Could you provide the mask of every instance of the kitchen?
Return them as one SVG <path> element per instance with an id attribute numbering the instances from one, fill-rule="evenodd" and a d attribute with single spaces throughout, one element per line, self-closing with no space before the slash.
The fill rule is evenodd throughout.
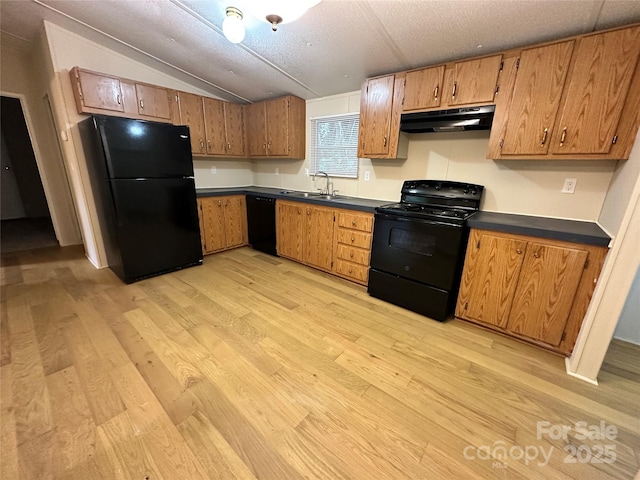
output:
<path id="1" fill-rule="evenodd" d="M 487 132 L 457 132 L 434 137 L 429 134 L 416 134 L 409 143 L 408 160 L 362 160 L 360 166 L 361 172 L 370 171 L 370 181 L 364 181 L 364 173 L 356 180 L 334 179 L 335 187 L 342 195 L 397 201 L 402 180 L 416 178 L 452 179 L 482 184 L 486 187 L 483 210 L 509 212 L 595 221 L 602 208 L 607 208 L 606 196 L 612 177 L 626 181 L 627 177 L 616 170 L 627 166 L 617 166 L 614 162 L 596 161 L 574 163 L 567 161 L 550 164 L 531 161 L 514 162 L 485 160 L 488 138 Z M 304 176 L 305 161 L 261 160 L 257 162 L 203 158 L 194 160 L 197 187 L 208 187 L 244 185 L 252 184 L 285 189 L 310 191 L 316 188 L 310 177 Z M 138 63 L 115 54 L 106 48 L 54 25 L 46 24 L 50 46 L 54 51 L 59 70 L 64 71 L 77 65 L 103 72 L 107 63 L 114 65 L 108 73 L 176 88 L 188 88 L 173 79 L 168 79 Z M 307 101 L 307 118 L 357 111 L 360 99 L 359 91 Z M 560 192 L 564 178 L 578 178 L 575 195 L 565 195 Z M 71 88 L 64 75 L 60 74 L 61 90 L 53 91 L 68 100 L 71 96 Z M 88 256 L 95 261 L 100 258 L 100 246 L 87 248 Z M 65 103 L 69 119 L 83 118 L 74 112 L 75 105 Z M 69 144 L 62 142 L 62 149 L 70 148 Z M 616 210 L 616 216 L 624 213 Z"/>

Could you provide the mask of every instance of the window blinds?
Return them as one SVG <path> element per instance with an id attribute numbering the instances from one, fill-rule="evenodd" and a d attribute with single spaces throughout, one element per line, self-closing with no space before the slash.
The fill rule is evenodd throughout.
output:
<path id="1" fill-rule="evenodd" d="M 310 173 L 314 174 L 320 171 L 324 172 L 333 177 L 358 178 L 358 160 L 357 156 L 359 113 L 311 118 Z"/>

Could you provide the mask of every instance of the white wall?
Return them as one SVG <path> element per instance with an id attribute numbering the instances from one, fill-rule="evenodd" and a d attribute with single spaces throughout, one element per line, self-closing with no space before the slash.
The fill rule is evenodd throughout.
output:
<path id="1" fill-rule="evenodd" d="M 63 246 L 83 243 L 76 217 L 75 209 L 60 148 L 56 137 L 56 133 L 47 102 L 47 72 L 49 64 L 46 56 L 42 55 L 41 45 L 37 41 L 30 52 L 13 47 L 11 43 L 3 38 L 0 57 L 1 71 L 1 89 L 3 94 L 20 98 L 31 139 L 57 240 Z"/>
<path id="2" fill-rule="evenodd" d="M 610 161 L 504 161 L 486 160 L 489 132 L 475 132 L 410 134 L 407 160 L 382 160 L 360 159 L 359 179 L 333 179 L 334 187 L 344 195 L 397 201 L 403 180 L 425 178 L 464 181 L 486 186 L 482 210 L 593 221 L 598 219 L 616 164 Z M 306 160 L 253 160 L 253 180 L 256 185 L 298 190 L 314 190 L 318 187 L 304 173 L 310 162 Z M 358 112 L 360 96 L 358 91 L 307 101 L 307 153 L 309 149 L 310 117 Z M 566 177 L 577 179 L 577 187 L 574 195 L 560 193 Z M 363 171 L 370 171 L 371 181 L 365 183 Z"/>
<path id="3" fill-rule="evenodd" d="M 622 311 L 619 321 L 614 334 L 616 338 L 640 345 L 640 269 L 638 269 L 635 276 Z"/>

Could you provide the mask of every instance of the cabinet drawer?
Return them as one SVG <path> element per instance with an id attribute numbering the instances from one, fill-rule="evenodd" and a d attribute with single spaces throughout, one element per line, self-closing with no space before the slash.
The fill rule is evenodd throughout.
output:
<path id="1" fill-rule="evenodd" d="M 368 273 L 369 267 L 355 264 L 340 259 L 336 259 L 334 266 L 334 270 L 337 274 L 352 278 L 357 281 L 361 282 L 366 283 L 368 279 Z"/>
<path id="2" fill-rule="evenodd" d="M 339 244 L 338 243 L 336 251 L 336 257 L 339 259 L 345 260 L 356 263 L 362 265 L 369 266 L 370 250 Z"/>
<path id="3" fill-rule="evenodd" d="M 340 227 L 358 230 L 371 233 L 373 224 L 373 216 L 369 215 L 356 214 L 354 213 L 340 212 L 338 216 L 338 224 Z"/>
<path id="4" fill-rule="evenodd" d="M 347 230 L 342 228 L 338 228 L 338 243 L 367 249 L 371 249 L 371 239 L 372 237 L 370 233 L 363 233 L 351 230 Z"/>

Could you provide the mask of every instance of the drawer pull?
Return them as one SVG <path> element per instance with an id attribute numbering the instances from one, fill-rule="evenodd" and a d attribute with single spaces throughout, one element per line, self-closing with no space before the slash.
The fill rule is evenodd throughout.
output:
<path id="1" fill-rule="evenodd" d="M 351 237 L 351 242 L 354 242 L 355 240 L 355 238 L 353 237 Z"/>
<path id="2" fill-rule="evenodd" d="M 540 256 L 538 252 L 536 252 L 532 255 L 536 258 L 539 258 Z"/>
<path id="3" fill-rule="evenodd" d="M 350 256 L 349 254 L 350 258 L 351 258 L 355 257 L 354 256 L 353 252 L 350 252 Z"/>
<path id="4" fill-rule="evenodd" d="M 351 224 L 353 225 L 351 226 L 356 226 L 356 221 L 354 220 L 352 220 Z"/>
<path id="5" fill-rule="evenodd" d="M 349 268 L 348 273 L 351 274 L 352 272 L 352 268 Z"/>
<path id="6" fill-rule="evenodd" d="M 522 250 L 520 249 L 516 249 L 516 253 L 519 254 L 523 253 L 522 252 Z"/>

